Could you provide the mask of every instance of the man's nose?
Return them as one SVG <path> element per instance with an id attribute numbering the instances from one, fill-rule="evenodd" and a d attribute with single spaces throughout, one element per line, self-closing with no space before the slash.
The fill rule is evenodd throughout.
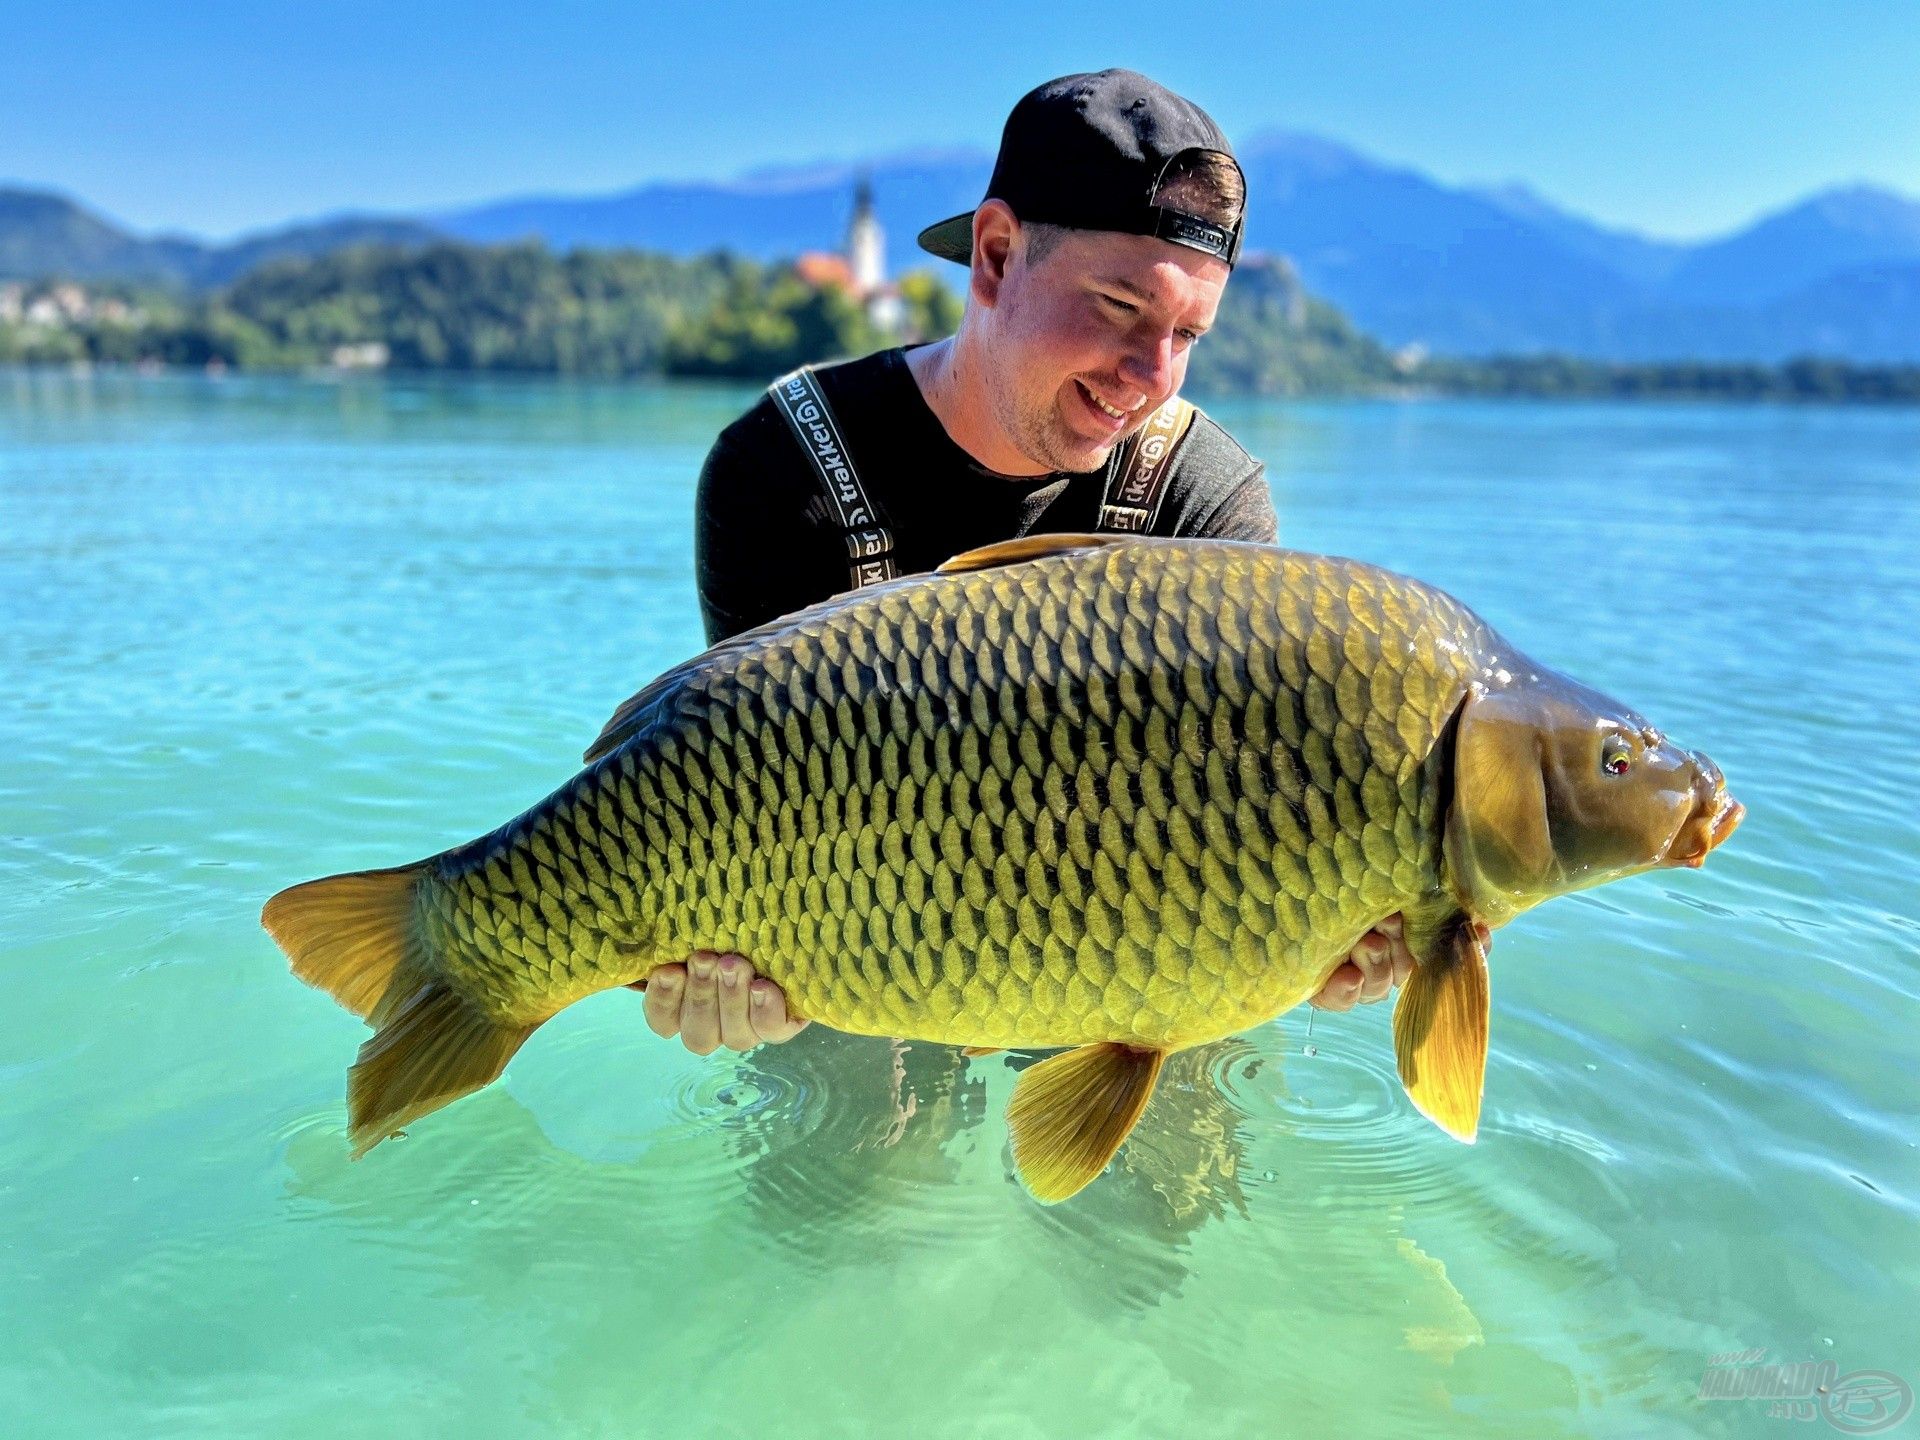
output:
<path id="1" fill-rule="evenodd" d="M 1120 366 L 1121 378 L 1144 392 L 1150 402 L 1157 402 L 1171 393 L 1175 383 L 1174 370 L 1175 353 L 1171 334 L 1148 338 L 1131 349 Z"/>

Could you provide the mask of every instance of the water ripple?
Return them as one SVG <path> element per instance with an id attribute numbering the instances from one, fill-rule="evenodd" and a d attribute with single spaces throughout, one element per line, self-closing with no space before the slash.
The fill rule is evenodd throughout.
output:
<path id="1" fill-rule="evenodd" d="M 1349 1194 L 1366 1197 L 1369 1203 L 1394 1202 L 1453 1204 L 1460 1192 L 1448 1167 L 1434 1164 L 1433 1129 L 1405 1097 L 1384 1026 L 1375 1035 L 1368 1016 L 1369 1030 L 1316 1046 L 1308 1055 L 1297 1040 L 1284 1054 L 1222 1055 L 1214 1074 L 1223 1095 L 1251 1121 L 1283 1130 L 1290 1142 L 1307 1142 L 1315 1147 L 1315 1169 Z M 1262 1035 L 1279 1037 L 1276 1026 Z"/>
<path id="2" fill-rule="evenodd" d="M 747 392 L 405 381 L 0 378 L 0 673 L 29 677 L 0 696 L 0 925 L 9 969 L 0 1204 L 16 1375 L 60 1406 L 61 1433 L 485 1433 L 506 1424 L 571 1435 L 803 1430 L 849 1414 L 917 1433 L 1178 1433 L 1199 1411 L 1228 1433 L 1582 1433 L 1625 1425 L 1679 1434 L 1756 1420 L 1687 1410 L 1708 1350 L 1821 1344 L 1850 1369 L 1912 1351 L 1909 1250 L 1920 1190 L 1910 1077 L 1920 938 L 1920 709 L 1911 700 L 1920 587 L 1917 412 L 1701 407 L 1250 404 L 1221 411 L 1269 469 L 1290 543 L 1374 559 L 1449 587 L 1543 659 L 1623 697 L 1722 764 L 1751 817 L 1715 864 L 1541 907 L 1496 942 L 1494 1038 L 1480 1146 L 1444 1137 L 1399 1093 L 1384 1009 L 1320 1018 L 1317 1055 L 1301 1054 L 1301 1019 L 1171 1058 L 1154 1101 L 1110 1170 L 1068 1205 L 1035 1206 L 1012 1177 L 1003 1109 L 1027 1054 L 962 1062 L 949 1049 L 808 1033 L 776 1051 L 698 1061 L 645 1032 L 634 996 L 590 1000 L 547 1025 L 499 1083 L 351 1163 L 338 1080 L 353 1028 L 293 982 L 256 923 L 260 900 L 284 882 L 426 854 L 485 830 L 564 778 L 615 699 L 699 646 L 689 515 L 701 453 Z"/>

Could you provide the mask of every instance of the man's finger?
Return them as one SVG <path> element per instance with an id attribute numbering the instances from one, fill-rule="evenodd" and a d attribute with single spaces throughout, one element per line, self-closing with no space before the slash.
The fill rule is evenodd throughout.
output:
<path id="1" fill-rule="evenodd" d="M 1348 960 L 1337 967 L 1318 993 L 1309 999 L 1309 1003 L 1317 1008 L 1330 1011 L 1343 1012 L 1350 1010 L 1355 1003 L 1363 978 L 1360 968 Z"/>
<path id="2" fill-rule="evenodd" d="M 1412 977 L 1415 961 L 1404 939 L 1404 918 L 1402 913 L 1396 912 L 1376 923 L 1373 933 L 1384 937 L 1388 943 L 1391 976 L 1388 989 L 1404 985 Z"/>
<path id="3" fill-rule="evenodd" d="M 667 964 L 656 968 L 647 979 L 644 995 L 644 1015 L 649 1028 L 664 1039 L 679 1032 L 682 1001 L 687 974 L 685 965 Z"/>
<path id="4" fill-rule="evenodd" d="M 737 1053 L 753 1049 L 760 1042 L 749 1017 L 749 983 L 754 974 L 751 965 L 740 956 L 724 955 L 717 961 L 719 1030 L 720 1042 Z"/>
<path id="5" fill-rule="evenodd" d="M 720 1043 L 717 984 L 717 956 L 710 952 L 696 952 L 689 963 L 685 997 L 681 1007 L 680 1032 L 686 1048 L 696 1055 L 709 1055 Z"/>
<path id="6" fill-rule="evenodd" d="M 754 1029 L 762 1041 L 778 1044 L 790 1039 L 811 1023 L 804 1019 L 793 1019 L 789 1015 L 783 990 L 773 982 L 765 979 L 755 979 L 751 985 L 751 1016 Z"/>
<path id="7" fill-rule="evenodd" d="M 1354 945 L 1348 960 L 1360 970 L 1362 979 L 1356 998 L 1359 1003 L 1372 1003 L 1386 996 L 1392 984 L 1392 942 L 1388 937 L 1375 931 L 1364 936 Z"/>

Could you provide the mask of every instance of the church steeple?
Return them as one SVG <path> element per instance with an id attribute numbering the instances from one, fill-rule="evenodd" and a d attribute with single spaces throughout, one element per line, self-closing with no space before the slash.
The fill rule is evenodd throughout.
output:
<path id="1" fill-rule="evenodd" d="M 869 295 L 885 285 L 885 256 L 884 235 L 874 214 L 870 176 L 863 172 L 856 185 L 853 210 L 847 236 L 846 253 L 856 295 Z"/>

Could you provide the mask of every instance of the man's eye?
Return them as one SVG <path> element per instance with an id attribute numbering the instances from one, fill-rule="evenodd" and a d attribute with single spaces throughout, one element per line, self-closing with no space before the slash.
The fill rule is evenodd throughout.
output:
<path id="1" fill-rule="evenodd" d="M 1191 346 L 1201 337 L 1201 333 L 1188 329 L 1181 329 L 1176 332 L 1184 346 Z"/>
<path id="2" fill-rule="evenodd" d="M 1137 307 L 1110 295 L 1103 294 L 1099 297 L 1108 305 L 1118 312 L 1131 315 L 1137 313 Z"/>

